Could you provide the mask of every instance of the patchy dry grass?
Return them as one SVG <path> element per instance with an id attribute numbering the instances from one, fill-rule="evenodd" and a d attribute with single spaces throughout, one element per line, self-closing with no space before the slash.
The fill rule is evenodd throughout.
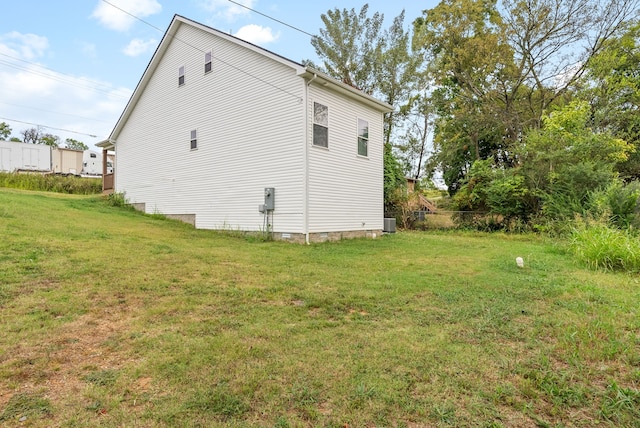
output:
<path id="1" fill-rule="evenodd" d="M 59 195 L 0 189 L 0 392 L 0 424 L 36 426 L 330 426 L 340 427 L 403 426 L 638 426 L 640 402 L 640 289 L 638 277 L 617 273 L 589 272 L 576 264 L 561 248 L 533 237 L 468 233 L 402 233 L 372 241 L 363 240 L 303 246 L 274 242 L 257 242 L 213 232 L 194 230 L 185 225 L 109 206 L 97 197 Z M 525 269 L 516 268 L 515 256 L 525 258 Z"/>

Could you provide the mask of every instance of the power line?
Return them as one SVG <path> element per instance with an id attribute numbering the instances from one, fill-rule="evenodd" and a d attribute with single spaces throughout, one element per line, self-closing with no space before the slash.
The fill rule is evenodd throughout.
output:
<path id="1" fill-rule="evenodd" d="M 41 108 L 21 105 L 0 101 L 1 104 L 9 105 L 11 106 L 30 109 L 61 115 L 72 117 L 99 122 L 110 123 L 112 122 L 107 120 L 90 118 L 73 114 L 67 113 L 58 112 Z"/>
<path id="2" fill-rule="evenodd" d="M 63 83 L 72 86 L 80 88 L 92 90 L 98 92 L 105 94 L 109 96 L 121 98 L 126 99 L 127 97 L 108 91 L 92 86 L 90 86 L 71 81 L 62 77 L 53 75 L 35 70 L 6 61 L 0 59 L 0 64 L 19 70 L 23 71 L 40 76 Z"/>
<path id="3" fill-rule="evenodd" d="M 164 30 L 154 25 L 123 9 L 118 6 L 115 5 L 107 0 L 101 0 L 105 3 L 135 19 L 157 30 L 162 33 L 164 33 Z"/>
<path id="4" fill-rule="evenodd" d="M 67 76 L 77 80 L 82 80 L 97 86 L 100 86 L 109 90 L 113 89 L 112 85 L 85 78 L 86 77 L 79 77 L 50 68 L 37 63 L 28 61 L 20 58 L 5 54 L 6 53 L 0 53 L 0 55 L 4 56 L 11 59 L 29 64 L 46 70 L 54 72 L 54 73 Z"/>
<path id="5" fill-rule="evenodd" d="M 297 95 L 292 93 L 287 90 L 267 81 L 225 61 L 218 57 L 212 55 L 212 59 L 216 59 L 217 61 L 230 67 L 250 77 L 276 89 L 293 97 L 298 100 L 302 99 Z M 115 8 L 132 17 L 164 34 L 165 31 L 127 11 L 113 4 L 107 0 L 101 0 L 105 3 Z M 192 44 L 173 35 L 172 38 L 202 53 L 208 53 L 208 52 Z"/>
<path id="6" fill-rule="evenodd" d="M 36 123 L 28 122 L 9 118 L 1 117 L 0 118 L 0 119 L 4 120 L 8 120 L 8 121 L 21 123 L 25 124 L 32 125 L 39 127 L 73 133 L 75 134 L 84 135 L 94 138 L 97 138 L 97 136 L 93 134 L 84 133 L 82 132 L 65 129 L 61 128 L 53 127 Z"/>
<path id="7" fill-rule="evenodd" d="M 311 37 L 315 37 L 316 36 L 296 27 L 287 23 L 272 17 L 268 15 L 253 9 L 249 7 L 239 3 L 233 0 L 227 0 L 230 2 L 234 4 L 242 7 L 248 10 L 258 14 L 276 22 L 286 26 L 307 35 Z"/>

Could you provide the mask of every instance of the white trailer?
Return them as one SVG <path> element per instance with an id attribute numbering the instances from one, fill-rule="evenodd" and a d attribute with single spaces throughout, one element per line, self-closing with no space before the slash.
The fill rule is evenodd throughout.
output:
<path id="1" fill-rule="evenodd" d="M 103 169 L 102 160 L 102 155 L 101 153 L 89 150 L 85 150 L 83 153 L 83 163 L 82 174 L 90 176 L 97 176 L 102 175 L 102 167 Z"/>
<path id="2" fill-rule="evenodd" d="M 31 144 L 18 142 L 0 141 L 0 171 L 10 172 L 17 171 L 31 171 L 48 172 L 52 171 L 52 147 L 40 144 Z"/>

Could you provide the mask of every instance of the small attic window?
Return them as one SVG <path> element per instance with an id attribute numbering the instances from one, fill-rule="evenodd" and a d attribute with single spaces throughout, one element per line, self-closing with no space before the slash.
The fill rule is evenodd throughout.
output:
<path id="1" fill-rule="evenodd" d="M 184 66 L 180 66 L 179 69 L 179 76 L 178 80 L 179 86 L 181 86 L 185 84 L 185 68 Z"/>
<path id="2" fill-rule="evenodd" d="M 205 73 L 208 73 L 212 71 L 212 52 L 210 51 L 205 53 L 205 62 L 204 69 Z"/>

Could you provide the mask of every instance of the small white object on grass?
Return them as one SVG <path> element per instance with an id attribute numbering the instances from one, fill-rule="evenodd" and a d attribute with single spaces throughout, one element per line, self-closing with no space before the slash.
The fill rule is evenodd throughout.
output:
<path id="1" fill-rule="evenodd" d="M 516 259 L 516 263 L 519 268 L 523 268 L 524 266 L 524 261 L 522 257 L 517 257 Z"/>

